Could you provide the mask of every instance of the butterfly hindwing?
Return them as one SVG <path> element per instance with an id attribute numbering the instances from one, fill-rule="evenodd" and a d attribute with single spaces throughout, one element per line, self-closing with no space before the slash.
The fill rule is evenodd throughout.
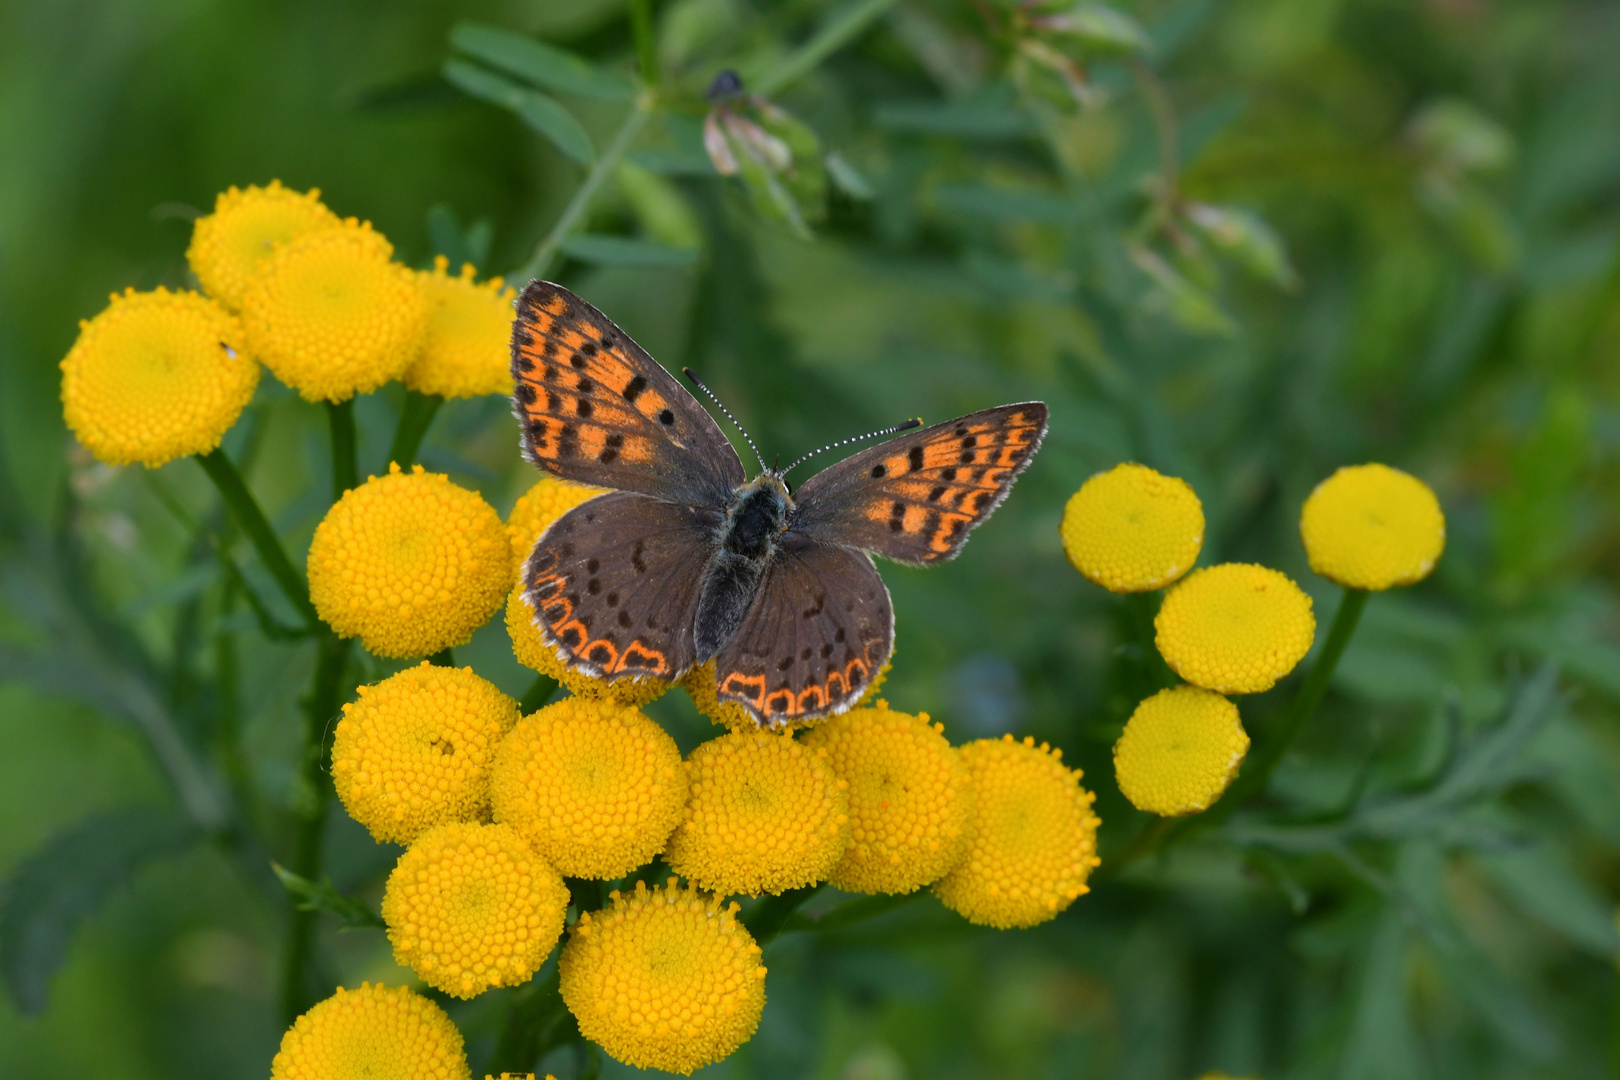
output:
<path id="1" fill-rule="evenodd" d="M 612 492 L 590 500 L 563 515 L 543 534 L 525 564 L 523 588 L 543 637 L 572 669 L 608 679 L 654 677 L 668 681 L 678 678 L 694 664 L 693 625 L 699 586 L 715 548 L 712 531 L 717 516 L 711 511 L 659 501 L 636 493 Z"/>
<path id="2" fill-rule="evenodd" d="M 733 489 L 746 479 L 740 460 L 712 418 L 676 380 L 601 312 L 563 287 L 534 280 L 517 299 L 511 346 L 515 410 L 521 423 L 524 453 L 536 466 L 563 479 L 704 506 L 723 506 Z"/>
<path id="3" fill-rule="evenodd" d="M 990 515 L 1034 454 L 1045 434 L 1048 409 L 1043 403 L 1031 402 L 990 409 L 918 430 L 857 453 L 814 476 L 796 492 L 791 528 L 815 539 L 860 548 L 904 563 L 928 564 L 955 557 L 970 531 Z"/>
<path id="4" fill-rule="evenodd" d="M 777 726 L 843 711 L 858 700 L 889 658 L 893 637 L 893 614 L 889 594 L 869 556 L 859 551 L 814 541 L 789 533 L 775 551 L 743 624 L 716 657 L 716 686 L 720 700 L 743 704 L 763 725 Z"/>

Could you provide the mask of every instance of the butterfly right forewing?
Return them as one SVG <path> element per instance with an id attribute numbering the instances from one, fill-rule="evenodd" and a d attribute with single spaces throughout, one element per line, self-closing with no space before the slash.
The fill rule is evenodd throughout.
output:
<path id="1" fill-rule="evenodd" d="M 511 343 L 515 411 L 521 423 L 524 453 L 536 466 L 562 479 L 703 506 L 723 506 L 731 491 L 746 479 L 740 460 L 712 418 L 668 372 L 596 308 L 559 285 L 535 280 L 518 297 Z"/>

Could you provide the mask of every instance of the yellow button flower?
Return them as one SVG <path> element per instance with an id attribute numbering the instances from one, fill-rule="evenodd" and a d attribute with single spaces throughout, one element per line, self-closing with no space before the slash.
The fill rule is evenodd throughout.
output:
<path id="1" fill-rule="evenodd" d="M 526 983 L 540 967 L 561 935 L 570 898 L 560 875 L 530 849 L 515 829 L 503 824 L 451 823 L 429 831 L 411 845 L 388 878 L 381 911 L 397 962 L 411 967 L 427 984 L 456 997 L 470 998 L 490 988 Z"/>
<path id="2" fill-rule="evenodd" d="M 392 245 L 367 224 L 348 219 L 341 226 L 307 233 L 275 249 L 250 280 L 241 308 L 249 345 L 277 377 L 307 400 L 338 402 L 375 389 L 403 374 L 420 350 L 427 321 L 427 302 L 413 270 L 391 261 Z"/>
<path id="3" fill-rule="evenodd" d="M 520 575 L 522 564 L 527 560 L 540 536 L 563 514 L 606 490 L 568 482 L 545 474 L 515 503 L 507 521 L 507 532 L 511 542 L 515 568 L 514 573 Z"/>
<path id="4" fill-rule="evenodd" d="M 761 725 L 747 709 L 737 703 L 720 701 L 718 696 L 715 661 L 711 660 L 690 670 L 678 683 L 687 692 L 698 712 L 713 722 L 733 732 L 750 732 L 762 730 Z M 873 701 L 885 682 L 893 666 L 893 652 L 891 648 L 891 654 L 853 707 L 862 707 Z M 786 722 L 779 720 L 772 720 L 769 731 L 790 732 L 821 723 L 823 718 L 807 721 Z"/>
<path id="5" fill-rule="evenodd" d="M 1216 801 L 1235 777 L 1250 744 L 1234 704 L 1214 692 L 1187 686 L 1163 690 L 1139 703 L 1113 750 L 1118 786 L 1137 809 L 1165 816 L 1177 816 L 1201 812 Z"/>
<path id="6" fill-rule="evenodd" d="M 343 719 L 337 724 L 332 752 L 332 775 L 338 794 L 348 812 L 378 840 L 408 844 L 430 828 L 450 822 L 473 820 L 488 811 L 489 779 L 497 745 L 518 719 L 516 702 L 468 668 L 456 669 L 432 666 L 425 662 L 372 685 L 358 688 L 359 700 L 343 705 Z"/>
<path id="7" fill-rule="evenodd" d="M 1126 463 L 1092 477 L 1068 500 L 1061 525 L 1061 538 L 1070 561 L 1087 579 L 1116 593 L 1150 591 L 1170 584 L 1188 571 L 1199 556 L 1206 526 L 1200 501 L 1186 481 L 1164 475 L 1142 465 Z"/>
<path id="8" fill-rule="evenodd" d="M 1422 480 L 1382 464 L 1343 467 L 1317 486 L 1305 502 L 1299 524 L 1311 567 L 1316 573 L 1348 588 L 1377 591 L 1419 582 L 1431 572 L 1445 545 L 1445 520 L 1436 496 Z"/>
<path id="9" fill-rule="evenodd" d="M 458 277 L 447 274 L 448 259 L 438 255 L 433 270 L 420 272 L 417 279 L 429 306 L 426 327 L 421 351 L 402 377 L 406 387 L 419 393 L 449 398 L 512 393 L 513 385 L 510 370 L 510 343 L 514 293 L 499 276 L 480 285 L 474 282 L 475 270 L 471 263 L 463 266 Z"/>
<path id="10" fill-rule="evenodd" d="M 673 877 L 665 888 L 649 890 L 643 881 L 629 897 L 614 890 L 609 908 L 581 915 L 559 959 L 561 993 L 582 1034 L 622 1064 L 685 1074 L 725 1058 L 754 1035 L 763 1009 L 765 969 L 760 963 L 761 949 L 736 918 L 737 904 L 721 907 L 716 898 L 678 887 Z"/>
<path id="11" fill-rule="evenodd" d="M 428 474 L 418 465 L 408 474 L 392 463 L 387 477 L 372 477 L 334 503 L 317 529 L 307 558 L 311 597 L 318 613 L 340 636 L 357 637 L 376 656 L 395 658 L 424 656 L 466 643 L 500 606 L 509 586 L 508 544 L 499 517 L 478 493 L 459 487 L 440 474 Z"/>
<path id="12" fill-rule="evenodd" d="M 696 748 L 686 762 L 691 789 L 685 818 L 671 838 L 664 857 L 673 870 L 703 888 L 722 894 L 775 893 L 824 881 L 847 849 L 850 832 L 847 787 L 830 769 L 826 749 L 801 746 L 790 735 L 754 732 L 725 734 Z"/>
<path id="13" fill-rule="evenodd" d="M 405 987 L 391 988 L 364 982 L 358 990 L 341 989 L 300 1016 L 284 1036 L 272 1063 L 272 1080 L 376 1080 L 380 1077 L 411 1077 L 426 1080 L 467 1080 L 470 1076 L 462 1036 L 440 1006 Z"/>
<path id="14" fill-rule="evenodd" d="M 662 696 L 672 685 L 658 678 L 621 678 L 615 681 L 595 677 L 567 668 L 554 648 L 546 644 L 534 619 L 533 611 L 520 584 L 508 597 L 505 612 L 506 625 L 516 659 L 523 665 L 554 679 L 578 697 L 614 701 L 638 708 Z"/>
<path id="15" fill-rule="evenodd" d="M 1157 647 L 1170 667 L 1189 683 L 1225 694 L 1262 693 L 1288 674 L 1309 651 L 1314 637 L 1315 624 L 1311 598 L 1283 573 L 1253 564 L 1223 564 L 1194 573 L 1167 593 L 1155 621 Z"/>
<path id="16" fill-rule="evenodd" d="M 180 456 L 213 451 L 252 398 L 259 378 L 259 365 L 248 355 L 239 322 L 211 300 L 192 292 L 172 293 L 160 287 L 155 292 L 114 294 L 107 310 L 80 325 L 80 336 L 60 365 L 63 373 L 61 394 L 66 422 L 80 442 L 99 460 L 114 465 L 141 463 L 153 468 Z"/>
<path id="17" fill-rule="evenodd" d="M 689 786 L 676 744 L 664 730 L 639 711 L 613 702 L 570 698 L 543 708 L 520 722 L 498 750 L 492 781 L 493 818 L 516 828 L 538 854 L 567 876 L 606 879 L 622 877 L 659 853 L 682 817 Z"/>
<path id="18" fill-rule="evenodd" d="M 972 800 L 963 760 L 942 736 L 943 725 L 930 724 L 927 714 L 912 715 L 890 710 L 886 701 L 879 700 L 876 708 L 858 708 L 824 722 L 805 735 L 804 746 L 827 751 L 834 772 L 848 783 L 852 842 L 828 879 L 836 888 L 857 893 L 909 893 L 936 880 L 956 863 L 964 849 Z"/>
<path id="19" fill-rule="evenodd" d="M 945 905 L 976 924 L 1002 928 L 1030 927 L 1055 917 L 1088 889 L 1085 881 L 1098 862 L 1095 852 L 1098 820 L 1092 811 L 1093 795 L 1080 786 L 1081 771 L 1064 769 L 1058 752 L 1027 737 L 1019 743 L 1008 734 L 999 740 L 978 740 L 959 750 L 968 768 L 976 805 L 967 849 L 959 864 L 933 887 Z"/>
<path id="20" fill-rule="evenodd" d="M 233 312 L 241 308 L 249 281 L 278 245 L 315 231 L 341 226 L 341 220 L 320 202 L 318 188 L 302 194 L 284 187 L 274 179 L 266 188 L 251 185 L 244 190 L 233 186 L 216 198 L 214 212 L 196 220 L 185 257 L 205 291 Z"/>

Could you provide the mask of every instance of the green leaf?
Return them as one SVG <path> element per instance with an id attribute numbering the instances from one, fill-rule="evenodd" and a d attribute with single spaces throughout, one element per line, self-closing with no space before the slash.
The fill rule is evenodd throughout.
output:
<path id="1" fill-rule="evenodd" d="M 1081 3 L 1067 10 L 1032 18 L 1031 23 L 1038 28 L 1073 38 L 1090 47 L 1126 53 L 1142 52 L 1152 47 L 1151 39 L 1137 21 L 1112 7 L 1097 3 Z"/>
<path id="2" fill-rule="evenodd" d="M 869 201 L 875 197 L 875 192 L 864 176 L 837 151 L 826 156 L 824 163 L 828 174 L 834 185 L 848 197 L 861 201 Z"/>
<path id="3" fill-rule="evenodd" d="M 588 165 L 595 161 L 595 152 L 588 134 L 570 112 L 554 99 L 540 92 L 523 87 L 503 77 L 464 61 L 448 60 L 443 68 L 446 79 L 467 94 L 515 111 L 529 126 L 552 141 L 562 153 L 578 163 Z"/>
<path id="4" fill-rule="evenodd" d="M 1212 297 L 1181 274 L 1160 255 L 1145 247 L 1137 246 L 1130 249 L 1131 260 L 1153 283 L 1154 288 L 1148 293 L 1145 302 L 1148 307 L 1160 310 L 1189 333 L 1214 336 L 1231 336 L 1237 332 L 1237 325 Z"/>
<path id="5" fill-rule="evenodd" d="M 1529 914 L 1562 934 L 1572 942 L 1603 958 L 1620 960 L 1620 929 L 1616 923 L 1614 904 L 1599 894 L 1598 889 L 1575 873 L 1562 853 L 1545 840 L 1532 847 L 1480 855 L 1480 861 L 1492 879 Z"/>
<path id="6" fill-rule="evenodd" d="M 139 809 L 110 812 L 86 818 L 51 838 L 18 863 L 0 893 L 0 975 L 19 1011 L 37 1016 L 46 1006 L 50 981 L 63 962 L 75 931 L 117 888 L 126 885 L 147 862 L 183 851 L 204 835 L 197 826 L 163 809 Z"/>
<path id="7" fill-rule="evenodd" d="M 297 898 L 299 911 L 326 911 L 336 916 L 348 927 L 381 928 L 385 925 L 381 917 L 363 902 L 338 892 L 327 877 L 316 883 L 287 869 L 272 861 L 271 868 L 287 892 Z"/>
<path id="8" fill-rule="evenodd" d="M 874 121 L 878 127 L 894 132 L 993 140 L 1026 138 L 1040 133 L 1034 116 L 997 102 L 957 102 L 947 103 L 921 102 L 879 105 L 874 112 Z"/>
<path id="9" fill-rule="evenodd" d="M 972 184 L 946 183 L 934 190 L 933 203 L 944 210 L 965 216 L 998 221 L 1030 221 L 1054 224 L 1073 224 L 1082 219 L 1081 208 L 1075 199 L 1061 193 L 1031 188 L 1003 188 Z"/>
<path id="10" fill-rule="evenodd" d="M 1187 217 L 1218 250 L 1258 278 L 1290 290 L 1298 287 L 1299 279 L 1280 239 L 1267 223 L 1251 212 L 1236 208 L 1191 203 L 1186 210 Z"/>
<path id="11" fill-rule="evenodd" d="M 700 176 L 713 177 L 717 174 L 712 162 L 700 147 L 652 146 L 633 150 L 626 156 L 629 161 L 650 172 L 664 176 Z"/>
<path id="12" fill-rule="evenodd" d="M 486 218 L 481 218 L 462 229 L 453 208 L 440 202 L 429 209 L 426 222 L 435 254 L 444 256 L 448 260 L 451 273 L 456 273 L 463 264 L 470 263 L 479 268 L 486 266 L 493 233 L 492 223 Z"/>
<path id="13" fill-rule="evenodd" d="M 562 252 L 581 261 L 601 265 L 654 267 L 689 266 L 696 261 L 699 253 L 695 250 L 618 236 L 590 234 L 575 234 L 563 240 L 560 246 Z"/>
<path id="14" fill-rule="evenodd" d="M 621 75 L 600 68 L 576 54 L 501 28 L 474 22 L 460 22 L 451 30 L 450 41 L 452 46 L 494 68 L 548 90 L 601 100 L 628 101 L 634 94 L 634 85 Z"/>

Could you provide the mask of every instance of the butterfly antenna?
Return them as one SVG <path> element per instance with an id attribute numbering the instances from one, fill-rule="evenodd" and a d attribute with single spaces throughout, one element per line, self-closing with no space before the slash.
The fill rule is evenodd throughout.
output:
<path id="1" fill-rule="evenodd" d="M 713 392 L 707 387 L 690 367 L 683 367 L 684 374 L 700 389 L 710 398 L 743 437 L 754 452 L 761 466 L 762 472 L 770 471 L 763 461 L 763 457 L 754 441 L 740 424 Z"/>
<path id="2" fill-rule="evenodd" d="M 829 444 L 804 455 L 782 470 L 776 475 L 783 476 L 803 462 L 823 452 L 856 442 L 891 435 L 921 426 L 923 421 L 919 418 L 915 418 L 894 426 L 859 436 L 846 438 Z"/>

